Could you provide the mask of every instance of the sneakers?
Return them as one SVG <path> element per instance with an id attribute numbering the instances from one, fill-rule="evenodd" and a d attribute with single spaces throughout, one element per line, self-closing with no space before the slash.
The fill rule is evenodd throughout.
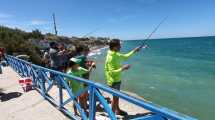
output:
<path id="1" fill-rule="evenodd" d="M 117 115 L 125 116 L 129 114 L 128 113 L 122 110 L 120 110 L 114 113 Z"/>

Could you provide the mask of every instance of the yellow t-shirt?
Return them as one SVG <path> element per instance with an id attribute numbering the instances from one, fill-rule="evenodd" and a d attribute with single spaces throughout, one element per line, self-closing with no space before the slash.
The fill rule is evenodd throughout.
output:
<path id="1" fill-rule="evenodd" d="M 134 51 L 132 51 L 126 54 L 121 54 L 121 53 L 109 50 L 107 54 L 106 60 L 105 63 L 105 74 L 107 82 L 107 83 L 110 87 L 113 83 L 118 82 L 122 81 L 121 80 L 121 71 L 122 71 L 121 67 L 121 63 L 123 60 L 127 60 L 130 56 L 134 54 Z"/>

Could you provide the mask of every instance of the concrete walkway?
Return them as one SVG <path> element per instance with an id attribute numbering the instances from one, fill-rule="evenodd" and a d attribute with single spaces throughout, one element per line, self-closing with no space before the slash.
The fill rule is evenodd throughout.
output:
<path id="1" fill-rule="evenodd" d="M 0 93 L 2 93 L 5 95 L 1 95 L 0 110 L 0 120 L 53 120 L 69 120 L 69 118 L 67 117 L 62 113 L 55 107 L 47 101 L 43 99 L 43 98 L 37 91 L 33 90 L 26 93 L 24 93 L 22 88 L 21 87 L 18 83 L 20 76 L 9 67 L 5 67 L 4 69 L 3 67 L 3 74 L 0 74 Z M 142 108 L 140 108 L 127 102 L 123 100 L 120 100 L 120 107 L 128 112 L 129 116 L 117 116 L 118 119 L 122 119 L 125 120 L 136 117 L 141 116 L 149 112 L 149 111 L 146 110 Z M 96 113 L 96 119 L 99 120 L 109 120 L 107 113 L 101 111 Z M 57 87 L 54 86 L 50 92 L 49 93 L 50 95 L 51 93 L 54 98 L 57 98 Z M 71 104 L 67 104 L 68 108 L 72 110 L 72 103 L 69 103 Z M 110 97 L 110 95 L 103 93 L 106 97 Z M 64 94 L 64 98 L 68 98 L 68 95 Z"/>
<path id="2" fill-rule="evenodd" d="M 47 101 L 42 98 L 42 97 L 37 91 L 33 90 L 24 94 L 23 90 L 18 83 L 19 78 L 20 79 L 19 75 L 15 72 L 9 67 L 5 67 L 4 69 L 3 67 L 3 74 L 0 74 L 0 87 L 1 91 L 0 92 L 4 94 L 1 98 L 0 107 L 0 120 L 51 120 L 70 120 L 66 116 L 59 111 Z"/>

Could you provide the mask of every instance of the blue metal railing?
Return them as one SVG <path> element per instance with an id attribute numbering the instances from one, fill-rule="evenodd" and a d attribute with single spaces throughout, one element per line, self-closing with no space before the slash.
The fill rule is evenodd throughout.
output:
<path id="1" fill-rule="evenodd" d="M 95 119 L 96 109 L 96 101 L 99 101 L 103 106 L 104 110 L 108 115 L 111 120 L 117 120 L 116 116 L 112 111 L 110 107 L 105 99 L 99 91 L 101 90 L 108 93 L 119 97 L 133 104 L 143 108 L 152 112 L 153 114 L 143 116 L 136 118 L 133 119 L 136 120 L 195 120 L 197 119 L 178 113 L 163 107 L 145 101 L 140 99 L 135 98 L 124 93 L 110 88 L 110 87 L 81 78 L 65 74 L 60 72 L 45 68 L 17 58 L 12 56 L 7 55 L 6 58 L 10 66 L 23 77 L 31 77 L 33 81 L 33 85 L 41 94 L 45 99 L 51 102 L 58 107 L 58 109 L 66 114 L 70 117 L 74 119 L 78 119 L 70 110 L 66 108 L 66 105 L 71 102 L 73 102 L 80 114 L 82 119 L 85 120 L 90 119 L 88 120 L 93 120 Z M 76 100 L 76 98 L 84 92 L 85 92 L 88 91 L 89 95 L 89 116 L 88 118 L 86 114 L 84 111 Z M 81 82 L 87 85 L 88 86 L 86 89 L 82 90 L 75 96 L 65 80 L 65 78 Z M 57 101 L 52 95 L 49 92 L 52 88 L 54 84 L 57 84 L 59 93 Z M 66 99 L 65 101 L 63 96 L 64 94 L 63 89 L 63 87 L 70 97 Z M 48 77 L 47 73 L 51 74 L 55 77 L 53 78 Z"/>

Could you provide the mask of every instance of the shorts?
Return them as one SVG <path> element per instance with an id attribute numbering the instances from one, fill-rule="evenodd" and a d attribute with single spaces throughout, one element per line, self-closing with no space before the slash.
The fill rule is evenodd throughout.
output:
<path id="1" fill-rule="evenodd" d="M 120 90 L 121 84 L 121 82 L 116 82 L 114 83 L 110 86 L 108 86 L 114 89 L 119 90 Z"/>

